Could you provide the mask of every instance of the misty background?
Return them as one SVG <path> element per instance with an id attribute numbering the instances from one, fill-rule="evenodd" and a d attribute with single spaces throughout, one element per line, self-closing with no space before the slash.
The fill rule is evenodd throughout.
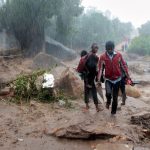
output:
<path id="1" fill-rule="evenodd" d="M 21 51 L 26 55 L 34 55 L 41 51 L 49 50 L 49 46 L 46 45 L 46 39 L 54 40 L 62 44 L 71 49 L 79 50 L 84 49 L 89 49 L 91 44 L 96 41 L 100 46 L 101 51 L 104 49 L 104 45 L 107 40 L 113 40 L 117 44 L 125 41 L 129 44 L 127 50 L 131 53 L 135 53 L 141 55 L 150 55 L 150 21 L 148 21 L 137 28 L 133 26 L 132 22 L 122 22 L 118 17 L 112 17 L 110 10 L 104 11 L 100 10 L 93 7 L 85 7 L 84 3 L 80 0 L 16 0 L 0 0 L 0 30 L 2 33 L 5 32 L 10 35 L 13 35 L 17 40 L 19 44 Z"/>

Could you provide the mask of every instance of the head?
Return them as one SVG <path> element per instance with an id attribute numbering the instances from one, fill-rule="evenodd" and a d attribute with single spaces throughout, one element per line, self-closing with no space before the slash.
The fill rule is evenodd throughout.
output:
<path id="1" fill-rule="evenodd" d="M 113 54 L 115 46 L 114 42 L 113 41 L 109 41 L 107 42 L 106 43 L 105 48 L 106 50 L 110 55 Z"/>
<path id="2" fill-rule="evenodd" d="M 91 47 L 91 49 L 92 53 L 97 53 L 99 48 L 97 43 L 93 43 Z"/>
<path id="3" fill-rule="evenodd" d="M 89 53 L 85 50 L 82 50 L 80 54 L 81 58 L 82 57 L 88 54 Z"/>

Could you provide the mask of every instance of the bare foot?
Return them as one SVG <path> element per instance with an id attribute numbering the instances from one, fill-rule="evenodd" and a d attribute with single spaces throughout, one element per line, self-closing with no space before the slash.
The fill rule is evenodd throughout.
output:
<path id="1" fill-rule="evenodd" d="M 88 104 L 85 105 L 87 106 L 83 108 L 83 112 L 88 112 L 89 108 L 90 108 Z"/>
<path id="2" fill-rule="evenodd" d="M 100 108 L 97 104 L 96 107 L 96 111 L 98 112 L 103 110 L 104 109 Z"/>
<path id="3" fill-rule="evenodd" d="M 88 103 L 87 105 L 86 103 L 86 109 L 88 110 L 90 108 Z"/>

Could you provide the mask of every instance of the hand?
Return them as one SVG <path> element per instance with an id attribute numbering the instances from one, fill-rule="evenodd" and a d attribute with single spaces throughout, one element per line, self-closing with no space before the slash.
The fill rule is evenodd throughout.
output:
<path id="1" fill-rule="evenodd" d="M 129 85 L 133 86 L 133 82 L 131 78 L 127 78 L 126 80 L 126 84 Z"/>
<path id="2" fill-rule="evenodd" d="M 130 77 L 130 85 L 133 86 L 135 85 Z"/>
<path id="3" fill-rule="evenodd" d="M 99 81 L 97 81 L 97 86 L 102 86 L 101 82 Z"/>

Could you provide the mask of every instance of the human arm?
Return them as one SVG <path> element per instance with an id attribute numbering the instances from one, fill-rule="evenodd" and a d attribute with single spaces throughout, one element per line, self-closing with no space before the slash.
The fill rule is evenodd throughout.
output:
<path id="1" fill-rule="evenodd" d="M 97 82 L 101 83 L 102 82 L 101 79 L 103 75 L 104 69 L 104 64 L 103 57 L 101 55 L 99 58 L 98 65 L 98 69 Z"/>

